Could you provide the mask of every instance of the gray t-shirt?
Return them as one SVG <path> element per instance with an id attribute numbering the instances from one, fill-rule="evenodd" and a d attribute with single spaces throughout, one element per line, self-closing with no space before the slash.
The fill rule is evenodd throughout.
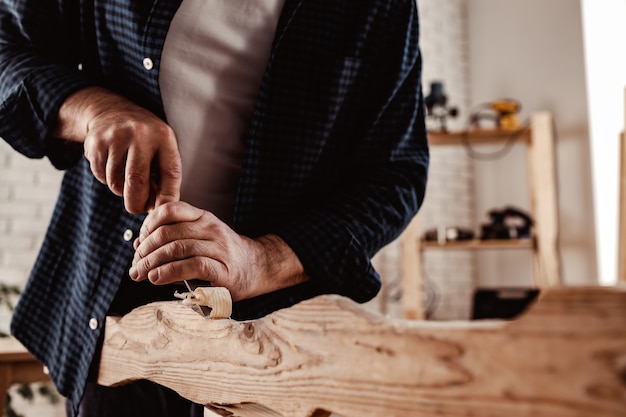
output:
<path id="1" fill-rule="evenodd" d="M 182 162 L 183 175 L 181 193 L 181 200 L 211 212 L 227 223 L 232 221 L 245 135 L 268 59 L 284 0 L 184 0 L 171 22 L 162 53 L 159 80 L 167 121 L 177 135 Z"/>

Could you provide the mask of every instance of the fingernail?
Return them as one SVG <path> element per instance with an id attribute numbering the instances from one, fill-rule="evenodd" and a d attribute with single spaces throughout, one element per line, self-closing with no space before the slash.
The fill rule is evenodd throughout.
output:
<path id="1" fill-rule="evenodd" d="M 134 280 L 136 280 L 138 277 L 138 273 L 136 268 L 133 264 L 129 270 L 129 276 Z"/>

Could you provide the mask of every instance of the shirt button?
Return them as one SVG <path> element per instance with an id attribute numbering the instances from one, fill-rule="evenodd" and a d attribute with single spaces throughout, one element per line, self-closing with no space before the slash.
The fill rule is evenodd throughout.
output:
<path id="1" fill-rule="evenodd" d="M 146 70 L 150 70 L 154 67 L 153 62 L 150 58 L 144 58 L 143 61 L 143 65 Z"/>
<path id="2" fill-rule="evenodd" d="M 78 70 L 81 71 L 83 70 L 83 64 L 81 63 L 79 63 L 77 67 Z"/>
<path id="3" fill-rule="evenodd" d="M 128 242 L 132 240 L 134 235 L 132 230 L 131 229 L 127 229 L 124 233 L 123 235 L 123 239 Z"/>
<path id="4" fill-rule="evenodd" d="M 89 325 L 90 329 L 95 330 L 98 328 L 99 324 L 97 319 L 95 318 L 91 318 L 89 322 Z"/>

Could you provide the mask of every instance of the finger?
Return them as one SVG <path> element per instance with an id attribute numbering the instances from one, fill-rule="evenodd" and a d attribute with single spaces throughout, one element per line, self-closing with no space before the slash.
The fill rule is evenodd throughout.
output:
<path id="1" fill-rule="evenodd" d="M 178 149 L 176 139 L 172 131 L 170 139 L 164 142 L 157 155 L 157 165 L 158 169 L 156 173 L 159 180 L 157 191 L 155 198 L 155 208 L 168 202 L 174 202 L 180 200 L 180 190 L 182 178 L 182 169 L 180 155 Z"/>
<path id="2" fill-rule="evenodd" d="M 124 189 L 124 175 L 126 163 L 126 151 L 118 151 L 113 148 L 108 153 L 106 164 L 106 183 L 109 188 L 115 195 L 122 196 Z"/>
<path id="3" fill-rule="evenodd" d="M 106 177 L 106 163 L 108 156 L 108 150 L 105 146 L 97 145 L 99 144 L 92 135 L 88 135 L 85 140 L 84 145 L 84 152 L 85 158 L 89 161 L 91 170 L 95 178 L 102 183 L 106 185 L 107 184 Z"/>
<path id="4" fill-rule="evenodd" d="M 151 212 L 155 207 L 155 203 L 156 199 L 157 191 L 159 187 L 159 182 L 157 177 L 154 173 L 154 171 L 151 171 L 150 181 L 149 194 L 146 204 L 146 211 Z"/>
<path id="5" fill-rule="evenodd" d="M 168 244 L 178 240 L 193 239 L 200 238 L 195 231 L 191 223 L 184 222 L 170 225 L 163 225 L 144 239 L 139 241 L 135 250 L 133 261 L 133 266 L 140 260 L 148 256 L 160 248 L 162 248 Z"/>
<path id="6" fill-rule="evenodd" d="M 170 242 L 158 248 L 137 260 L 130 269 L 129 274 L 134 280 L 142 280 L 148 277 L 150 271 L 169 263 L 199 256 L 208 258 L 212 258 L 212 252 L 215 250 L 210 242 L 192 239 L 182 239 Z"/>
<path id="7" fill-rule="evenodd" d="M 224 276 L 226 271 L 223 264 L 209 258 L 198 256 L 168 263 L 153 269 L 148 274 L 148 280 L 155 285 L 163 285 L 190 279 L 199 279 L 210 282 L 214 285 L 219 282 L 225 282 Z M 218 285 L 224 286 L 222 283 Z"/>
<path id="8" fill-rule="evenodd" d="M 186 222 L 194 222 L 198 220 L 204 215 L 208 216 L 211 214 L 184 202 L 171 202 L 155 207 L 144 220 L 140 232 L 139 239 L 140 243 L 162 226 Z"/>
<path id="9" fill-rule="evenodd" d="M 123 193 L 126 210 L 131 213 L 140 213 L 146 211 L 146 205 L 150 192 L 150 155 L 140 151 L 135 147 L 130 147 L 128 154 L 124 174 Z"/>

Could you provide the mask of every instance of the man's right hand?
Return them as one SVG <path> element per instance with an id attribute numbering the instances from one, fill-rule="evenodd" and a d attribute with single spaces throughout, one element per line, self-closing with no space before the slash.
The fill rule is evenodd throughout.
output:
<path id="1" fill-rule="evenodd" d="M 176 136 L 172 129 L 163 121 L 149 111 L 114 93 L 100 87 L 91 87 L 78 91 L 68 97 L 61 107 L 59 113 L 58 125 L 54 133 L 55 137 L 83 143 L 85 155 L 90 163 L 91 169 L 95 177 L 117 195 L 123 196 L 126 209 L 132 213 L 140 213 L 164 203 L 179 200 L 182 171 Z"/>

